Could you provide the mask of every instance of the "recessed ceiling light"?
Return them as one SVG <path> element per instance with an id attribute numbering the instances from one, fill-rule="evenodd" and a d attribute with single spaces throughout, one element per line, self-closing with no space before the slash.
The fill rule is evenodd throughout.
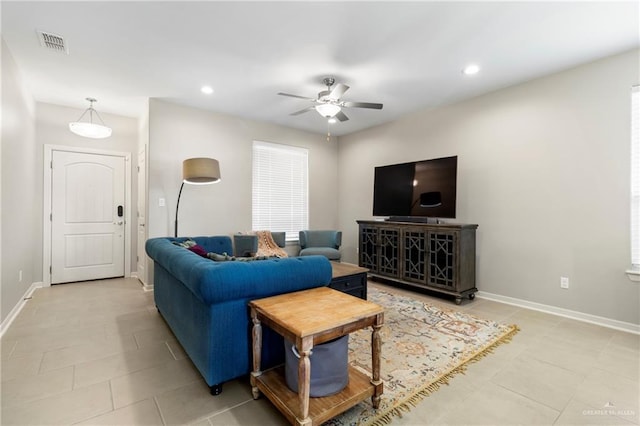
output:
<path id="1" fill-rule="evenodd" d="M 201 92 L 205 94 L 212 94 L 214 91 L 212 87 L 208 86 L 204 86 L 201 88 Z"/>
<path id="2" fill-rule="evenodd" d="M 466 75 L 473 75 L 478 73 L 480 69 L 480 67 L 476 64 L 469 64 L 463 68 L 462 73 Z"/>
<path id="3" fill-rule="evenodd" d="M 480 67 L 476 64 L 470 64 L 466 66 L 465 66 L 462 71 L 464 75 L 473 75 L 477 74 L 480 70 Z"/>

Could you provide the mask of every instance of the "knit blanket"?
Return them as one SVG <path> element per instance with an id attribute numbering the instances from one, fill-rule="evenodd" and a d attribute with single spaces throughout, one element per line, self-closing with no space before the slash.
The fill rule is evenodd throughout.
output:
<path id="1" fill-rule="evenodd" d="M 283 258 L 288 256 L 284 249 L 283 249 L 277 245 L 272 236 L 270 231 L 254 231 L 258 238 L 258 250 L 256 256 L 276 257 Z"/>

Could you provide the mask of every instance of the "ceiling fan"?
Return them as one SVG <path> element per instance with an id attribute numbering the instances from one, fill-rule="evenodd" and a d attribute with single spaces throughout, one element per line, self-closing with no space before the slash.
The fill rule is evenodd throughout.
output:
<path id="1" fill-rule="evenodd" d="M 297 95 L 279 92 L 278 95 L 304 99 L 313 102 L 313 105 L 292 113 L 289 115 L 299 115 L 314 109 L 321 115 L 329 120 L 336 119 L 342 122 L 349 119 L 342 109 L 351 107 L 375 109 L 382 109 L 383 105 L 379 103 L 373 103 L 345 101 L 341 99 L 342 95 L 349 89 L 349 86 L 339 83 L 332 88 L 336 80 L 331 77 L 325 77 L 322 82 L 327 86 L 327 89 L 319 92 L 317 98 L 313 98 Z"/>

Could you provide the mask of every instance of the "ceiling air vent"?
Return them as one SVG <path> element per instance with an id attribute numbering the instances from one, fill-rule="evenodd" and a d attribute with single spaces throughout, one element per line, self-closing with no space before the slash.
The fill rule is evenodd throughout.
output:
<path id="1" fill-rule="evenodd" d="M 65 52 L 63 53 L 69 54 L 68 48 L 62 36 L 51 33 L 37 30 L 40 43 L 43 47 L 60 52 Z"/>

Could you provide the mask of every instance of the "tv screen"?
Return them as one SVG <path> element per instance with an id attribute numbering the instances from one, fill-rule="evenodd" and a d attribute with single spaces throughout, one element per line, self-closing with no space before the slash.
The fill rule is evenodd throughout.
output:
<path id="1" fill-rule="evenodd" d="M 455 218 L 456 212 L 457 156 L 375 167 L 374 175 L 373 216 L 417 216 L 443 218 Z"/>

